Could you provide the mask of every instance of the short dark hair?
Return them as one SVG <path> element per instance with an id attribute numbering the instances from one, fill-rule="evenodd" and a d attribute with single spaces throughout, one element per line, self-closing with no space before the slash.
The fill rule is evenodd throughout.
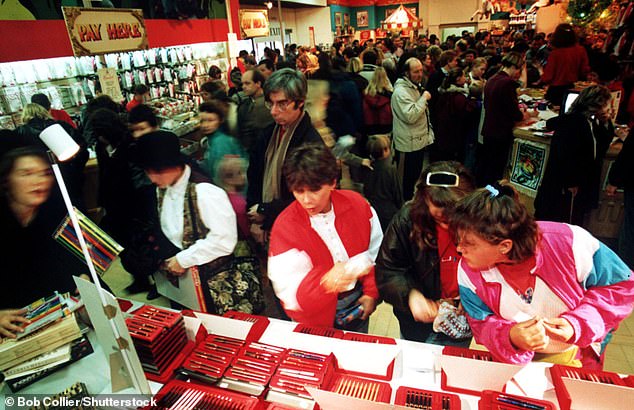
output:
<path id="1" fill-rule="evenodd" d="M 16 161 L 20 158 L 33 156 L 41 159 L 48 164 L 49 160 L 45 151 L 45 150 L 36 146 L 25 146 L 12 149 L 4 154 L 0 159 L 0 196 L 6 196 L 7 187 L 9 175 L 10 175 L 14 167 Z"/>
<path id="2" fill-rule="evenodd" d="M 449 63 L 457 57 L 457 53 L 453 50 L 447 50 L 442 52 L 439 59 L 439 64 L 442 68 L 443 67 Z"/>
<path id="3" fill-rule="evenodd" d="M 245 75 L 247 71 L 252 73 L 252 81 L 255 83 L 260 83 L 260 87 L 262 87 L 263 88 L 266 81 L 266 79 L 262 73 L 259 70 L 255 69 L 250 69 L 246 71 L 245 70 Z"/>
<path id="4" fill-rule="evenodd" d="M 574 46 L 577 42 L 577 37 L 571 24 L 563 23 L 558 25 L 553 33 L 551 43 L 553 47 L 558 48 L 564 48 Z"/>
<path id="5" fill-rule="evenodd" d="M 214 65 L 213 65 L 209 68 L 208 73 L 208 75 L 210 79 L 214 80 L 217 79 L 221 79 L 222 75 L 222 71 L 221 70 L 218 66 Z"/>
<path id="6" fill-rule="evenodd" d="M 50 110 L 51 106 L 50 100 L 49 99 L 45 94 L 41 93 L 36 93 L 31 96 L 31 103 L 34 103 L 39 105 L 43 107 L 47 110 Z"/>
<path id="7" fill-rule="evenodd" d="M 366 50 L 362 55 L 362 60 L 364 64 L 367 64 L 376 65 L 378 56 L 377 56 L 376 52 L 375 52 L 371 50 Z"/>
<path id="8" fill-rule="evenodd" d="M 143 84 L 139 84 L 134 87 L 134 94 L 137 95 L 143 95 L 149 92 L 150 91 L 148 87 L 147 86 Z"/>
<path id="9" fill-rule="evenodd" d="M 154 127 L 158 126 L 158 120 L 156 115 L 153 111 L 152 108 L 144 104 L 140 104 L 135 107 L 129 112 L 128 116 L 128 120 L 129 124 L 138 124 L 147 121 L 150 126 Z"/>
<path id="10" fill-rule="evenodd" d="M 275 71 L 275 66 L 273 60 L 268 58 L 267 58 L 260 60 L 260 61 L 257 65 L 257 66 L 264 65 L 266 66 L 266 68 L 272 71 Z"/>
<path id="11" fill-rule="evenodd" d="M 509 259 L 515 261 L 523 261 L 534 255 L 540 235 L 538 226 L 533 216 L 528 211 L 519 198 L 517 191 L 510 184 L 495 182 L 492 187 L 499 193 L 495 194 L 485 188 L 479 189 L 460 200 L 449 217 L 450 231 L 454 233 L 458 242 L 462 234 L 469 232 L 473 232 L 489 243 L 495 245 L 506 239 L 513 240 L 513 245 L 508 254 Z"/>
<path id="12" fill-rule="evenodd" d="M 284 163 L 283 172 L 288 187 L 290 191 L 298 190 L 306 187 L 312 190 L 318 190 L 324 185 L 334 183 L 338 178 L 339 174 L 339 170 L 336 159 L 331 150 L 322 144 L 305 144 L 293 150 L 287 157 Z"/>
<path id="13" fill-rule="evenodd" d="M 227 113 L 226 105 L 219 101 L 211 100 L 213 101 L 209 101 L 201 103 L 199 107 L 199 113 L 212 113 L 217 114 L 221 122 L 225 120 Z"/>

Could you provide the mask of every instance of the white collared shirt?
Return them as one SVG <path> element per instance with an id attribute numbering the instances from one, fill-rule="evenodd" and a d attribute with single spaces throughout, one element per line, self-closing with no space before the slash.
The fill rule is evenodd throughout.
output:
<path id="1" fill-rule="evenodd" d="M 196 187 L 197 201 L 197 210 L 203 223 L 209 231 L 206 237 L 198 240 L 188 248 L 183 250 L 176 255 L 177 262 L 185 268 L 210 262 L 218 258 L 232 253 L 237 242 L 237 229 L 236 216 L 228 197 L 225 191 L 218 187 L 209 183 L 197 183 Z M 182 250 L 184 215 L 183 217 L 185 196 L 187 186 L 191 173 L 190 167 L 186 165 L 183 174 L 174 185 L 167 188 L 163 199 L 160 217 L 161 228 L 166 237 L 176 246 Z"/>

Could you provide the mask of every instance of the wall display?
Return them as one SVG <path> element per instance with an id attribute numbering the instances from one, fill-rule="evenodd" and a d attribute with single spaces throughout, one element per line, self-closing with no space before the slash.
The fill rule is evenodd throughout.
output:
<path id="1" fill-rule="evenodd" d="M 253 10 L 249 9 L 241 9 L 239 13 L 240 29 L 242 38 L 265 37 L 269 36 L 269 26 L 268 11 L 264 9 Z"/>
<path id="2" fill-rule="evenodd" d="M 368 11 L 358 11 L 356 12 L 357 22 L 357 26 L 360 27 L 368 27 L 369 25 Z"/>
<path id="3" fill-rule="evenodd" d="M 344 26 L 349 27 L 350 25 L 350 17 L 349 13 L 344 13 L 343 18 L 343 22 Z"/>
<path id="4" fill-rule="evenodd" d="M 340 12 L 335 12 L 334 17 L 335 26 L 342 26 L 342 13 Z"/>
<path id="5" fill-rule="evenodd" d="M 537 191 L 542 179 L 547 158 L 548 148 L 546 144 L 520 139 L 516 139 L 514 144 L 511 168 L 511 172 L 510 183 L 519 191 L 535 199 Z"/>
<path id="6" fill-rule="evenodd" d="M 64 17 L 75 57 L 108 53 L 113 52 L 149 49 L 149 46 L 142 9 L 98 9 L 71 7 L 63 7 Z"/>

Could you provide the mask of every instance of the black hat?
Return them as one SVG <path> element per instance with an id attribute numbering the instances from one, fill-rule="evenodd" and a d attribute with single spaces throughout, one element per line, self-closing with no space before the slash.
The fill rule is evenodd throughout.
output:
<path id="1" fill-rule="evenodd" d="M 188 162 L 188 157 L 181 153 L 179 139 L 173 132 L 159 130 L 144 135 L 138 139 L 135 149 L 135 154 L 136 162 L 144 169 L 159 169 L 182 165 Z"/>

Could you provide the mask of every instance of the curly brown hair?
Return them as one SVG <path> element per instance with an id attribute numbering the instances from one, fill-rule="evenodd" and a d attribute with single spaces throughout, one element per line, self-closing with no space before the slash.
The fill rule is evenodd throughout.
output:
<path id="1" fill-rule="evenodd" d="M 457 243 L 461 235 L 467 232 L 472 232 L 491 244 L 495 245 L 507 239 L 512 240 L 513 246 L 507 255 L 510 260 L 517 261 L 523 261 L 534 255 L 540 235 L 537 223 L 520 200 L 517 191 L 506 182 L 492 183 L 493 193 L 497 190 L 497 194 L 492 193 L 489 189 L 485 188 L 478 189 L 458 202 L 449 218 L 450 231 L 454 233 Z"/>
<path id="2" fill-rule="evenodd" d="M 475 187 L 474 179 L 466 167 L 455 161 L 441 161 L 430 164 L 421 174 L 415 186 L 416 190 L 413 199 L 408 202 L 410 217 L 412 221 L 412 229 L 410 233 L 410 239 L 415 242 L 421 250 L 437 248 L 436 231 L 436 223 L 429 211 L 429 202 L 438 208 L 443 208 L 446 215 L 450 215 L 456 202 L 472 191 Z M 427 175 L 436 172 L 448 172 L 457 174 L 459 178 L 458 187 L 451 187 L 431 186 L 427 185 Z"/>

